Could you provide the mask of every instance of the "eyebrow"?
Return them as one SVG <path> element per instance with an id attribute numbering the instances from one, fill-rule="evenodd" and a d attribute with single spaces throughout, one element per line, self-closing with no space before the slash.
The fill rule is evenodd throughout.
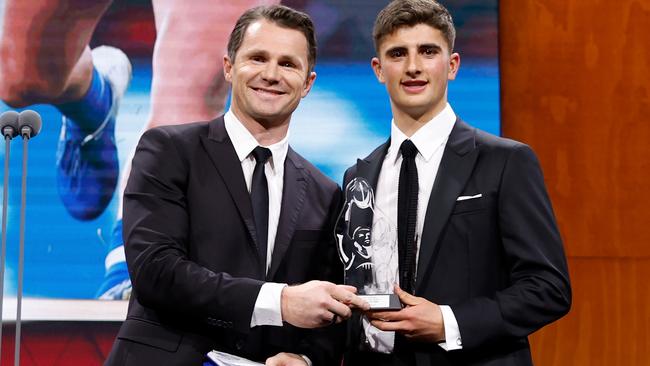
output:
<path id="1" fill-rule="evenodd" d="M 420 50 L 424 48 L 432 48 L 438 50 L 442 50 L 442 48 L 439 44 L 435 43 L 426 43 L 422 44 L 418 44 L 416 49 Z M 395 46 L 390 48 L 385 51 L 385 55 L 390 56 L 391 53 L 397 51 L 404 51 L 402 52 L 408 51 L 408 47 L 406 46 Z"/>
<path id="2" fill-rule="evenodd" d="M 418 49 L 427 48 L 431 48 L 439 50 L 443 49 L 442 48 L 440 45 L 433 43 L 426 43 L 428 44 L 424 44 L 418 45 Z"/>
<path id="3" fill-rule="evenodd" d="M 269 52 L 265 50 L 261 49 L 249 49 L 244 53 L 242 54 L 250 56 L 255 55 L 260 55 L 269 56 Z"/>
<path id="4" fill-rule="evenodd" d="M 279 61 L 289 61 L 297 65 L 302 65 L 300 57 L 296 57 L 292 55 L 281 55 L 278 57 Z"/>
<path id="5" fill-rule="evenodd" d="M 271 53 L 267 50 L 261 49 L 252 49 L 243 54 L 249 57 L 254 56 L 263 56 L 269 58 L 271 57 Z M 300 58 L 293 55 L 287 54 L 280 54 L 278 57 L 279 62 L 289 61 L 297 65 L 302 65 Z"/>

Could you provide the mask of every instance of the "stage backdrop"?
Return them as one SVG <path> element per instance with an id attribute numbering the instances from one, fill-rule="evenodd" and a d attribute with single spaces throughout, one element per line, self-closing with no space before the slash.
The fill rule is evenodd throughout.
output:
<path id="1" fill-rule="evenodd" d="M 290 142 L 295 149 L 313 162 L 335 181 L 340 182 L 345 169 L 388 138 L 391 116 L 388 98 L 383 85 L 378 83 L 370 67 L 370 59 L 374 54 L 371 37 L 372 23 L 377 13 L 387 2 L 375 0 L 353 1 L 333 0 L 289 1 L 312 16 L 316 24 L 319 47 L 319 57 L 316 69 L 318 76 L 312 92 L 300 105 L 292 120 Z M 56 186 L 55 153 L 61 125 L 61 115 L 52 106 L 38 105 L 30 107 L 43 115 L 43 131 L 30 145 L 25 248 L 25 295 L 29 297 L 92 299 L 104 276 L 104 262 L 118 206 L 117 193 L 103 214 L 92 221 L 79 221 L 70 216 L 60 202 Z M 458 115 L 475 126 L 499 135 L 499 74 L 497 58 L 497 0 L 458 0 L 444 2 L 453 14 L 458 30 L 456 49 L 461 55 L 461 67 L 457 80 L 450 84 L 450 103 Z M 115 2 L 96 29 L 91 46 L 106 44 L 118 47 L 125 51 L 133 63 L 133 79 L 120 108 L 116 130 L 117 146 L 122 167 L 137 142 L 150 110 L 149 97 L 152 75 L 151 56 L 155 39 L 155 26 L 150 2 L 142 0 Z M 14 142 L 10 161 L 12 172 L 9 186 L 8 241 L 8 260 L 4 292 L 12 296 L 16 291 L 20 191 L 21 143 Z M 55 42 L 47 37 L 33 42 Z M 192 68 L 192 60 L 187 60 L 187 67 Z M 0 103 L 0 112 L 8 108 Z M 211 8 L 204 11 L 219 11 Z"/>

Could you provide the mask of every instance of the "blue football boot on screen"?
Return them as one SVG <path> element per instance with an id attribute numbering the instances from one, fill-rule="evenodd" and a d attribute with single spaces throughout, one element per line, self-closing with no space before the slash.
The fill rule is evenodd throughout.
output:
<path id="1" fill-rule="evenodd" d="M 103 300 L 128 300 L 131 294 L 132 288 L 130 279 L 126 263 L 122 235 L 122 220 L 120 219 L 114 224 L 112 235 L 109 242 L 108 253 L 105 260 L 105 276 L 96 294 L 97 298 Z"/>
<path id="2" fill-rule="evenodd" d="M 56 158 L 58 191 L 63 204 L 72 216 L 80 220 L 92 220 L 99 216 L 110 202 L 117 184 L 119 173 L 119 165 L 114 133 L 117 113 L 120 102 L 130 82 L 132 74 L 131 64 L 127 56 L 119 49 L 107 46 L 101 46 L 92 50 L 92 55 L 94 68 L 92 81 L 87 94 L 79 101 L 57 106 L 62 111 L 63 117 Z"/>

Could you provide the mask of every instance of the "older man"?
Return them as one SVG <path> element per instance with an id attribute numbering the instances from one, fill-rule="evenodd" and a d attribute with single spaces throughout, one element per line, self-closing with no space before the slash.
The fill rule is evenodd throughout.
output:
<path id="1" fill-rule="evenodd" d="M 121 328 L 107 364 L 112 365 L 134 365 L 151 364 L 180 365 L 199 364 L 209 350 L 215 349 L 278 365 L 305 364 L 338 365 L 341 353 L 339 327 L 311 329 L 337 323 L 351 315 L 350 306 L 367 307 L 366 303 L 354 295 L 355 288 L 332 284 L 341 280 L 342 272 L 333 241 L 333 222 L 340 205 L 340 189 L 288 146 L 288 129 L 292 113 L 311 88 L 316 76 L 313 70 L 316 54 L 313 24 L 307 15 L 282 6 L 252 8 L 240 17 L 230 37 L 224 70 L 226 80 L 232 84 L 231 111 L 211 122 L 159 127 L 146 131 L 138 145 L 124 197 L 124 232 L 126 256 L 133 287 L 127 319 Z M 286 283 L 304 283 L 292 287 Z"/>

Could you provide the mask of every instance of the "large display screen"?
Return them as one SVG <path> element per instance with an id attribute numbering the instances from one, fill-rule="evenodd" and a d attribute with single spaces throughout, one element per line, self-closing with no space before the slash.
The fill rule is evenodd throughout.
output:
<path id="1" fill-rule="evenodd" d="M 317 77 L 313 90 L 301 103 L 291 120 L 290 145 L 341 185 L 343 172 L 359 158 L 364 157 L 389 137 L 391 118 L 390 103 L 384 86 L 378 82 L 370 66 L 374 51 L 371 35 L 373 22 L 378 12 L 388 2 L 377 0 L 305 0 L 285 2 L 310 14 L 316 25 L 319 53 L 316 69 Z M 113 194 L 110 204 L 98 217 L 88 220 L 80 220 L 72 216 L 63 206 L 57 186 L 56 155 L 62 121 L 62 114 L 53 106 L 40 104 L 27 107 L 42 113 L 43 128 L 40 134 L 29 143 L 29 172 L 27 180 L 24 289 L 25 296 L 43 298 L 94 299 L 104 279 L 106 258 L 111 248 L 112 233 L 117 217 L 119 194 Z M 499 73 L 497 55 L 497 0 L 458 0 L 444 2 L 454 17 L 458 35 L 454 51 L 461 54 L 461 66 L 457 79 L 449 85 L 449 101 L 455 112 L 468 123 L 494 134 L 499 134 Z M 156 33 L 153 11 L 150 1 L 116 1 L 108 10 L 94 31 L 90 46 L 111 45 L 125 51 L 133 65 L 133 77 L 120 106 L 115 132 L 120 168 L 129 159 L 147 121 L 151 108 L 152 57 Z M 6 296 L 16 296 L 19 230 L 20 180 L 22 161 L 22 141 L 15 139 L 11 145 L 8 214 L 7 262 L 4 287 Z M 219 11 L 219 1 L 187 1 L 188 5 L 206 4 L 197 13 Z M 34 44 L 56 46 L 61 43 L 55 31 L 49 36 L 33 39 Z M 193 67 L 193 59 L 184 60 L 188 69 Z M 11 108 L 0 102 L 0 113 Z M 4 146 L 0 154 L 5 159 Z"/>

